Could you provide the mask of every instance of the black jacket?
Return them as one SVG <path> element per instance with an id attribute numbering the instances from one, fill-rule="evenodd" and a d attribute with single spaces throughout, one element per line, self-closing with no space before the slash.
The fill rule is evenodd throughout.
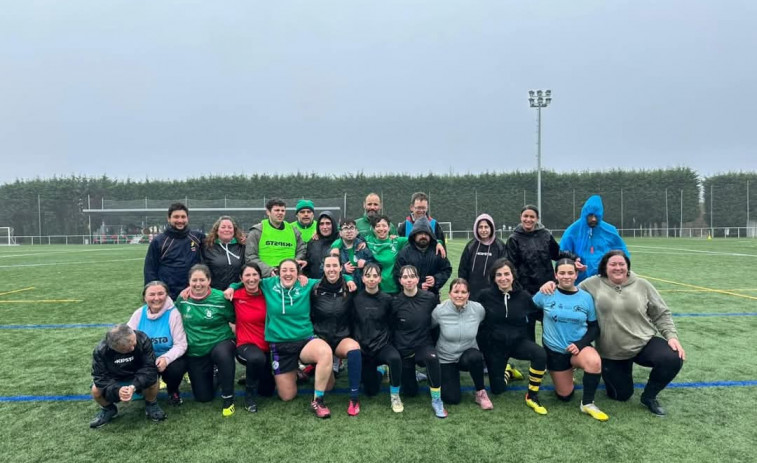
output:
<path id="1" fill-rule="evenodd" d="M 419 289 L 427 276 L 433 276 L 435 280 L 433 288 L 428 288 L 431 292 L 438 296 L 440 290 L 445 284 L 450 277 L 452 272 L 452 267 L 447 257 L 443 258 L 436 254 L 436 247 L 437 241 L 429 226 L 428 220 L 422 217 L 415 222 L 407 245 L 398 253 L 394 270 L 394 276 L 399 288 L 401 286 L 400 281 L 400 270 L 405 265 L 413 265 L 418 269 L 419 277 L 419 281 L 418 285 Z M 423 232 L 427 233 L 430 237 L 430 242 L 426 249 L 422 250 L 417 247 L 414 238 L 417 234 Z"/>
<path id="2" fill-rule="evenodd" d="M 364 291 L 359 291 L 351 300 L 352 337 L 359 343 L 363 353 L 369 356 L 374 355 L 390 342 L 391 338 L 390 329 L 393 297 L 380 291 L 375 294 L 370 294 Z"/>
<path id="3" fill-rule="evenodd" d="M 486 315 L 480 326 L 478 341 L 483 344 L 482 349 L 501 348 L 508 348 L 527 338 L 527 326 L 529 317 L 536 317 L 539 310 L 532 300 L 531 296 L 524 290 L 514 290 L 504 295 L 497 287 L 490 287 L 478 294 L 477 301 L 484 306 Z"/>
<path id="4" fill-rule="evenodd" d="M 131 353 L 123 354 L 109 348 L 104 339 L 97 345 L 93 352 L 92 373 L 94 385 L 103 392 L 105 399 L 112 403 L 120 401 L 118 391 L 122 386 L 119 382 L 129 382 L 139 391 L 154 384 L 158 379 L 158 372 L 155 362 L 156 361 L 151 340 L 145 333 L 135 330 L 137 341 L 135 349 Z"/>
<path id="5" fill-rule="evenodd" d="M 317 241 L 312 239 L 308 242 L 306 258 L 308 263 L 303 272 L 310 278 L 315 279 L 319 279 L 323 277 L 323 258 L 327 256 L 334 241 L 339 238 L 338 226 L 338 222 L 330 211 L 324 211 L 319 214 L 316 225 L 316 233 L 318 237 Z M 321 235 L 319 224 L 324 217 L 330 219 L 332 224 L 332 233 L 328 236 Z"/>
<path id="6" fill-rule="evenodd" d="M 211 269 L 211 287 L 223 291 L 227 289 L 231 283 L 239 282 L 241 270 L 245 263 L 245 246 L 235 241 L 225 245 L 217 242 L 210 246 L 203 242 L 202 252 L 203 262 Z"/>
<path id="7" fill-rule="evenodd" d="M 418 347 L 435 345 L 431 332 L 431 314 L 437 303 L 437 298 L 435 294 L 419 289 L 415 297 L 408 297 L 402 291 L 392 300 L 392 314 L 393 344 L 403 357 L 414 351 Z"/>
<path id="8" fill-rule="evenodd" d="M 531 233 L 523 230 L 522 225 L 518 225 L 506 243 L 507 258 L 513 263 L 518 281 L 525 290 L 534 295 L 545 282 L 554 280 L 554 274 L 553 261 L 557 260 L 562 257 L 566 257 L 574 259 L 578 256 L 568 252 L 561 252 L 559 246 L 549 230 L 539 224 Z"/>
<path id="9" fill-rule="evenodd" d="M 458 277 L 466 279 L 469 284 L 469 290 L 472 300 L 482 290 L 491 286 L 491 282 L 489 272 L 494 262 L 498 259 L 506 256 L 505 242 L 497 237 L 491 244 L 487 245 L 474 238 L 465 247 L 461 255 L 460 262 L 458 268 Z"/>
<path id="10" fill-rule="evenodd" d="M 158 235 L 150 242 L 144 264 L 144 284 L 156 280 L 162 281 L 168 285 L 171 298 L 175 300 L 181 291 L 188 286 L 188 271 L 194 265 L 201 262 L 201 245 L 205 238 L 205 234 L 197 231 L 178 230 L 168 225 L 164 232 Z"/>
<path id="11" fill-rule="evenodd" d="M 323 281 L 315 285 L 311 293 L 311 320 L 313 325 L 314 333 L 320 338 L 331 344 L 338 342 L 342 339 L 350 336 L 350 302 L 351 296 L 347 291 L 344 282 L 341 278 L 337 289 L 329 288 Z"/>

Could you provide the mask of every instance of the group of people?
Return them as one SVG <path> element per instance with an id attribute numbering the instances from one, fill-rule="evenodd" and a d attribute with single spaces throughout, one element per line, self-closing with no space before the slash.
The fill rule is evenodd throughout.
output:
<path id="1" fill-rule="evenodd" d="M 428 213 L 429 197 L 422 192 L 412 195 L 408 217 L 396 227 L 381 211 L 381 197 L 372 193 L 365 198 L 363 217 L 338 221 L 330 211 L 317 212 L 312 201 L 300 200 L 295 207 L 297 221 L 287 223 L 285 201 L 271 198 L 266 205 L 267 218 L 252 227 L 246 236 L 231 217 L 221 216 L 207 235 L 190 230 L 188 209 L 178 202 L 169 208 L 167 229 L 151 241 L 144 264 L 143 304 L 126 323 L 111 329 L 93 353 L 93 398 L 102 407 L 89 426 L 100 427 L 118 415 L 117 403 L 143 393 L 147 417 L 158 422 L 166 417 L 156 400 L 161 378 L 165 385 L 170 405 L 181 405 L 180 385 L 186 372 L 196 402 L 211 402 L 220 387 L 223 417 L 235 414 L 234 389 L 237 361 L 246 368 L 244 410 L 258 412 L 257 397 L 277 395 L 286 402 L 296 397 L 298 376 L 306 364 L 312 371 L 315 392 L 309 407 L 319 419 L 331 416 L 323 395 L 334 386 L 337 361 L 346 364 L 349 388 L 348 415 L 360 414 L 360 391 L 369 397 L 380 393 L 382 380 L 388 376 L 391 409 L 398 414 L 405 409 L 401 398 L 418 395 L 419 366 L 425 369 L 434 416 L 447 417 L 446 405 L 462 402 L 460 371 L 468 372 L 475 388 L 473 399 L 484 411 L 494 408 L 483 379 L 488 372 L 490 393 L 501 394 L 511 381 L 524 376 L 509 365 L 510 358 L 529 361 L 525 404 L 539 415 L 548 414 L 538 395 L 543 377 L 549 371 L 558 400 L 572 400 L 575 368 L 584 370 L 580 411 L 602 422 L 610 418 L 593 403 L 600 378 L 604 378 L 609 398 L 626 401 L 633 395 L 632 366 L 636 363 L 653 368 L 640 400 L 654 415 L 666 414 L 656 397 L 677 374 L 685 358 L 669 309 L 651 284 L 631 272 L 628 250 L 614 227 L 604 221 L 601 199 L 592 195 L 583 206 L 581 218 L 568 228 L 559 243 L 539 222 L 539 209 L 529 205 L 521 210 L 521 222 L 506 242 L 497 237 L 493 217 L 483 213 L 474 221 L 473 238 L 462 251 L 456 277 L 449 284 L 449 299 L 440 301 L 440 291 L 453 276 L 443 231 Z M 542 321 L 542 346 L 535 338 L 537 319 Z"/>

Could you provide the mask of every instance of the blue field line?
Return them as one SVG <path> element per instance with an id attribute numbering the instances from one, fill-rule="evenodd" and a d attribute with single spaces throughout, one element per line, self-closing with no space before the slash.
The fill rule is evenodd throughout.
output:
<path id="1" fill-rule="evenodd" d="M 80 328 L 95 328 L 112 327 L 116 325 L 112 323 L 96 323 L 94 324 L 46 324 L 24 325 L 0 325 L 0 329 L 9 330 L 36 329 L 57 329 Z"/>
<path id="2" fill-rule="evenodd" d="M 87 394 L 80 395 L 47 395 L 37 396 L 33 395 L 11 396 L 0 396 L 0 402 L 59 402 L 82 401 L 92 401 L 91 395 Z M 694 389 L 724 387 L 752 387 L 757 386 L 757 380 L 750 380 L 748 381 L 720 381 L 698 382 L 671 383 L 666 387 L 676 389 L 683 389 L 690 388 Z M 335 388 L 327 394 L 345 395 L 350 393 L 349 388 Z M 521 386 L 512 386 L 508 387 L 508 391 L 527 391 L 527 385 Z M 298 394 L 306 396 L 313 394 L 313 389 L 299 389 Z M 473 392 L 476 390 L 471 386 L 464 386 L 460 388 L 464 392 Z M 634 389 L 642 389 L 645 387 L 645 383 L 634 383 Z M 553 391 L 554 387 L 550 385 L 541 387 L 541 391 Z M 191 398 L 192 394 L 188 391 L 181 394 L 183 398 Z M 419 392 L 428 392 L 428 387 L 419 387 Z M 240 390 L 236 391 L 236 396 L 243 396 L 245 391 Z M 383 387 L 381 393 L 388 393 L 390 389 Z M 159 397 L 163 398 L 167 397 L 165 393 L 161 393 Z M 601 384 L 597 389 L 605 389 L 604 384 Z M 579 391 L 582 387 L 578 385 L 574 388 Z"/>
<path id="3" fill-rule="evenodd" d="M 757 316 L 757 312 L 746 312 L 744 313 L 673 313 L 673 317 L 715 317 L 724 316 L 728 317 L 733 316 Z"/>

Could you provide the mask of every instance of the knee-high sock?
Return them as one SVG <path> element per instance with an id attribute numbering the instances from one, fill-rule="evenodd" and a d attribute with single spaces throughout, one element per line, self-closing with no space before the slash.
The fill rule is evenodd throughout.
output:
<path id="1" fill-rule="evenodd" d="M 529 370 L 529 374 L 528 395 L 530 396 L 537 395 L 544 375 L 546 370 L 538 370 L 530 366 Z"/>
<path id="2" fill-rule="evenodd" d="M 583 394 L 582 403 L 585 405 L 594 402 L 595 393 L 600 381 L 601 374 L 597 373 L 595 374 L 584 372 L 583 381 Z"/>
<path id="3" fill-rule="evenodd" d="M 348 352 L 347 354 L 348 370 L 348 375 L 350 391 L 350 398 L 357 401 L 362 371 L 362 356 L 361 351 L 356 349 Z"/>

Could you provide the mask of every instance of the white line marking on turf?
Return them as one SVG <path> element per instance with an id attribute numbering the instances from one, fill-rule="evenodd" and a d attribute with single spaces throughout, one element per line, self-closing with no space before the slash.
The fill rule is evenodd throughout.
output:
<path id="1" fill-rule="evenodd" d="M 82 250 L 62 251 L 53 251 L 37 252 L 22 254 L 5 254 L 7 255 L 0 254 L 0 258 L 17 257 L 44 256 L 54 254 L 67 254 L 76 253 L 99 252 L 107 252 L 124 251 L 124 248 L 117 249 L 111 248 L 106 248 L 102 249 L 86 249 Z"/>
<path id="2" fill-rule="evenodd" d="M 30 267 L 49 266 L 81 264 L 94 264 L 105 263 L 120 262 L 140 260 L 145 260 L 141 257 L 139 258 L 120 259 L 97 261 L 90 261 L 68 262 L 55 262 L 51 263 L 29 264 L 4 265 L 0 265 L 0 268 L 11 268 Z"/>
<path id="3" fill-rule="evenodd" d="M 704 254 L 715 255 L 735 256 L 742 257 L 757 257 L 755 254 L 733 253 L 715 251 L 699 250 L 680 248 L 667 247 L 657 246 L 646 246 L 632 245 L 628 246 L 632 252 L 636 248 L 657 249 L 675 251 L 679 251 Z M 645 251 L 640 251 L 643 253 Z"/>

